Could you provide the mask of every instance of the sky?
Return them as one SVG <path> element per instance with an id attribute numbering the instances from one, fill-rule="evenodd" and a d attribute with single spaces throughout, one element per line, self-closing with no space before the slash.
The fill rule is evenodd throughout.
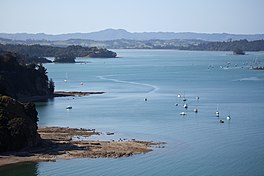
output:
<path id="1" fill-rule="evenodd" d="M 264 34 L 264 0 L 0 0 L 0 33 L 40 33 L 53 34 L 72 33 L 79 32 L 84 33 L 102 30 L 110 28 L 117 29 L 124 29 L 130 32 L 188 32 L 211 33 L 255 34 Z"/>

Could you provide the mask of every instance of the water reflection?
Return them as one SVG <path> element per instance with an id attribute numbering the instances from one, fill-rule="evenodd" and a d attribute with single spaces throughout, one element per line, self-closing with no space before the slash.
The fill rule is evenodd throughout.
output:
<path id="1" fill-rule="evenodd" d="M 18 163 L 20 164 L 16 164 L 0 167 L 0 175 L 5 176 L 35 176 L 39 175 L 38 172 L 38 163 Z"/>

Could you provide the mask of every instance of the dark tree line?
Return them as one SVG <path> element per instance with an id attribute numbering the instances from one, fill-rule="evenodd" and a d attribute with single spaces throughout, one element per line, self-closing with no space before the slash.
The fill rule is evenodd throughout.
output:
<path id="1" fill-rule="evenodd" d="M 184 50 L 188 50 L 211 51 L 235 51 L 239 49 L 239 50 L 246 51 L 264 51 L 264 40 L 249 41 L 245 40 L 238 40 L 240 41 L 236 41 L 218 42 L 211 42 L 203 43 L 196 45 L 192 45 L 184 47 L 180 47 L 178 48 Z"/>
<path id="2" fill-rule="evenodd" d="M 10 53 L 9 52 L 0 54 L 0 94 L 5 95 L 11 96 L 13 98 L 18 99 L 22 99 L 35 96 L 48 96 L 53 95 L 54 89 L 54 83 L 52 80 L 48 80 L 47 69 L 41 64 L 36 64 L 34 63 L 26 65 L 22 65 L 18 63 L 19 57 L 14 53 Z"/>
<path id="3" fill-rule="evenodd" d="M 15 45 L 10 44 L 4 45 L 0 44 L 0 52 L 3 51 L 7 51 L 16 53 L 22 56 L 24 56 L 24 59 L 26 63 L 32 63 L 33 61 L 38 59 L 41 62 L 43 59 L 43 57 L 51 57 L 64 58 L 68 58 L 85 57 L 96 57 L 111 58 L 116 57 L 116 53 L 108 50 L 95 47 L 84 47 L 76 45 L 65 47 L 46 46 L 37 44 L 35 45 L 19 45 L 21 44 Z M 31 58 L 30 62 L 26 62 L 29 61 L 25 59 L 29 59 Z"/>

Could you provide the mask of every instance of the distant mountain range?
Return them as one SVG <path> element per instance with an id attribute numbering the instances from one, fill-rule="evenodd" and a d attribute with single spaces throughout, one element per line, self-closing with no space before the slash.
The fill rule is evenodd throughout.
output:
<path id="1" fill-rule="evenodd" d="M 179 33 L 171 32 L 147 32 L 137 33 L 139 32 L 132 33 L 127 31 L 123 29 L 107 29 L 102 31 L 87 33 L 73 33 L 53 35 L 41 33 L 34 34 L 24 33 L 8 34 L 10 33 L 0 33 L 0 38 L 6 39 L 17 40 L 38 40 L 59 41 L 63 41 L 71 39 L 79 39 L 99 41 L 105 41 L 122 39 L 131 40 L 150 40 L 154 39 L 165 40 L 171 40 L 175 39 L 182 40 L 193 40 L 216 41 L 226 41 L 231 39 L 234 40 L 240 40 L 245 39 L 249 41 L 260 40 L 264 40 L 264 34 L 238 34 L 216 33 L 211 34 L 205 33 L 201 33 L 183 32 Z"/>

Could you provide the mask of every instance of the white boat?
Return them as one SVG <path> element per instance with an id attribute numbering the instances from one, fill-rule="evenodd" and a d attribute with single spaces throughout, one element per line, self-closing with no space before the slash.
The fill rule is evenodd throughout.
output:
<path id="1" fill-rule="evenodd" d="M 195 113 L 198 113 L 198 109 L 196 107 L 194 110 Z"/>
<path id="2" fill-rule="evenodd" d="M 186 109 L 189 107 L 187 106 L 189 105 L 185 104 L 182 106 Z"/>
<path id="3" fill-rule="evenodd" d="M 227 120 L 231 120 L 231 116 L 229 114 L 226 118 Z"/>
<path id="4" fill-rule="evenodd" d="M 181 112 L 180 115 L 184 115 L 183 116 L 188 114 L 185 112 Z"/>
<path id="5" fill-rule="evenodd" d="M 106 132 L 106 135 L 114 135 L 114 133 L 112 132 Z"/>

